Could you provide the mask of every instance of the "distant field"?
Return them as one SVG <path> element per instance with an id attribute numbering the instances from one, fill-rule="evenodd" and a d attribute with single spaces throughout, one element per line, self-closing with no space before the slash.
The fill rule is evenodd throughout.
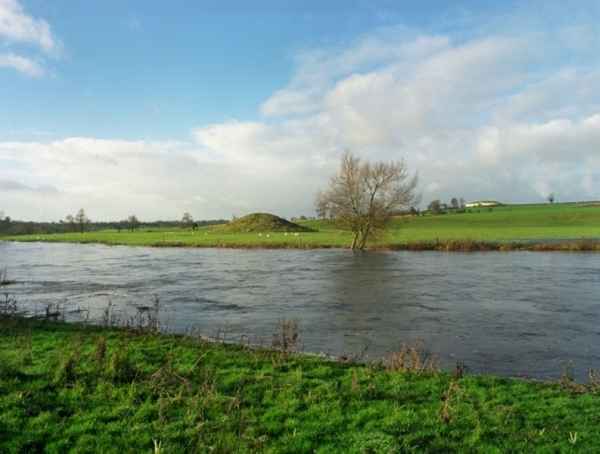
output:
<path id="1" fill-rule="evenodd" d="M 600 205 L 574 204 L 511 205 L 489 209 L 485 208 L 475 209 L 463 214 L 452 214 L 406 218 L 396 222 L 394 228 L 390 229 L 388 242 L 395 243 L 416 241 L 445 240 L 508 241 L 530 240 L 583 239 L 600 239 Z"/>
<path id="2" fill-rule="evenodd" d="M 382 235 L 371 243 L 371 247 L 390 248 L 400 248 L 450 242 L 463 243 L 473 242 L 502 244 L 524 242 L 550 242 L 555 243 L 600 239 L 600 204 L 508 205 L 504 207 L 473 209 L 466 213 L 401 217 L 394 220 L 389 229 Z M 350 233 L 339 230 L 325 221 L 307 221 L 302 224 L 318 232 L 286 233 L 229 233 L 218 227 L 206 227 L 195 231 L 179 229 L 163 230 L 140 230 L 135 232 L 99 231 L 95 232 L 46 235 L 29 235 L 1 238 L 6 240 L 93 243 L 116 245 L 155 246 L 303 248 L 336 247 L 348 247 L 351 241 Z"/>

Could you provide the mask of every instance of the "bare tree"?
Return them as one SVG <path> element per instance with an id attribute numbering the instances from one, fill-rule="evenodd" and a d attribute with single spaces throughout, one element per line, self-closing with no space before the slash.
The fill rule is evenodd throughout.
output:
<path id="1" fill-rule="evenodd" d="M 132 232 L 138 228 L 139 226 L 139 222 L 138 218 L 134 215 L 132 215 L 128 217 L 127 221 L 129 228 Z"/>
<path id="2" fill-rule="evenodd" d="M 192 226 L 194 221 L 192 216 L 189 212 L 185 212 L 182 218 L 181 222 L 183 226 L 184 227 L 188 227 Z"/>
<path id="3" fill-rule="evenodd" d="M 433 214 L 440 214 L 442 211 L 442 205 L 441 200 L 438 199 L 431 201 L 429 205 L 428 206 L 428 210 Z"/>
<path id="4" fill-rule="evenodd" d="M 69 215 L 66 216 L 65 221 L 69 226 L 69 228 L 71 231 L 75 231 L 75 220 L 74 216 L 69 214 Z"/>
<path id="5" fill-rule="evenodd" d="M 450 202 L 452 209 L 456 210 L 460 208 L 459 202 L 457 198 L 455 197 L 453 197 Z"/>
<path id="6" fill-rule="evenodd" d="M 554 193 L 550 193 L 547 197 L 548 202 L 552 204 L 554 203 L 556 198 Z"/>
<path id="7" fill-rule="evenodd" d="M 379 162 L 374 163 L 364 162 L 347 151 L 343 156 L 338 174 L 332 177 L 328 188 L 317 195 L 316 210 L 320 217 L 333 219 L 339 227 L 353 232 L 352 250 L 363 250 L 371 236 L 384 229 L 391 218 L 393 212 L 410 206 L 417 201 L 416 191 L 417 181 L 417 175 L 410 177 L 405 161 Z"/>
<path id="8" fill-rule="evenodd" d="M 87 217 L 83 208 L 81 208 L 77 213 L 74 218 L 73 222 L 78 225 L 80 232 L 82 233 L 85 231 L 86 225 L 90 223 L 91 222 L 89 218 Z"/>

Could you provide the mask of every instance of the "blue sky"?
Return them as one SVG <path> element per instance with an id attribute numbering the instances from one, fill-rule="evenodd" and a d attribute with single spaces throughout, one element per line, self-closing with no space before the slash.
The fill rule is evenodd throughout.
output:
<path id="1" fill-rule="evenodd" d="M 186 210 L 198 218 L 227 217 L 257 210 L 287 215 L 312 214 L 314 195 L 335 169 L 340 153 L 347 148 L 368 159 L 405 159 L 420 176 L 424 202 L 437 197 L 493 198 L 511 202 L 543 200 L 547 192 L 556 192 L 560 200 L 599 198 L 600 184 L 595 170 L 600 156 L 600 67 L 598 56 L 600 8 L 596 2 L 568 2 L 414 1 L 193 2 L 123 1 L 86 2 L 27 0 L 0 0 L 0 209 L 17 218 L 57 220 L 82 206 L 96 219 L 122 218 L 133 212 L 146 219 L 178 218 Z"/>
<path id="2" fill-rule="evenodd" d="M 38 78 L 27 78 L 14 71 L 0 71 L 0 96 L 10 108 L 0 111 L 0 134 L 7 137 L 27 138 L 41 132 L 53 137 L 91 135 L 104 138 L 149 139 L 166 139 L 185 135 L 196 125 L 235 118 L 256 119 L 261 103 L 289 80 L 293 73 L 295 54 L 308 49 L 341 46 L 374 29 L 398 24 L 436 32 L 459 28 L 469 14 L 507 12 L 507 5 L 503 3 L 503 11 L 493 6 L 496 2 L 465 2 L 459 6 L 448 7 L 445 1 L 413 2 L 381 1 L 302 1 L 290 7 L 279 1 L 209 1 L 191 2 L 119 1 L 86 2 L 26 0 L 19 2 L 29 15 L 47 20 L 62 48 L 59 56 L 41 55 L 47 76 Z"/>

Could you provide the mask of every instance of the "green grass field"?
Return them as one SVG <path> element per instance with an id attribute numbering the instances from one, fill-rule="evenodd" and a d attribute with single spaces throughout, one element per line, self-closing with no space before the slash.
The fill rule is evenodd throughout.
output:
<path id="1" fill-rule="evenodd" d="M 435 247 L 436 242 L 472 242 L 503 243 L 528 241 L 539 242 L 561 240 L 565 242 L 588 239 L 600 239 L 600 204 L 546 204 L 542 205 L 511 205 L 489 209 L 482 208 L 459 214 L 412 216 L 396 218 L 385 233 L 370 243 L 371 247 L 399 249 L 421 244 Z M 231 233 L 220 227 L 207 227 L 195 231 L 179 229 L 169 230 L 142 230 L 134 232 L 104 231 L 48 235 L 27 235 L 2 238 L 7 240 L 94 243 L 117 245 L 156 246 L 237 247 L 306 248 L 331 247 L 348 247 L 351 242 L 351 233 L 338 230 L 333 226 L 323 221 L 309 221 L 302 224 L 318 231 L 314 232 L 288 233 L 281 232 L 249 233 Z"/>
<path id="2" fill-rule="evenodd" d="M 49 452 L 107 453 L 138 452 L 172 453 L 187 452 L 357 453 L 424 452 L 595 452 L 600 451 L 600 397 L 597 385 L 584 388 L 565 381 L 562 385 L 482 376 L 458 376 L 434 371 L 421 373 L 392 370 L 381 365 L 346 364 L 308 356 L 210 343 L 199 339 L 0 317 L 0 453 Z"/>

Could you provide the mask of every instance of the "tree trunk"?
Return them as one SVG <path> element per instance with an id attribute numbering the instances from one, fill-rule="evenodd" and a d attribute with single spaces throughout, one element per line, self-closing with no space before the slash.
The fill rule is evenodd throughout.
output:
<path id="1" fill-rule="evenodd" d="M 354 231 L 354 235 L 351 247 L 352 250 L 356 250 L 358 245 L 358 240 L 360 233 L 359 231 L 355 232 Z"/>
<path id="2" fill-rule="evenodd" d="M 361 235 L 361 236 L 358 249 L 363 250 L 366 248 L 366 245 L 368 233 L 367 232 L 363 232 Z"/>
<path id="3" fill-rule="evenodd" d="M 365 229 L 360 231 L 360 240 L 358 245 L 358 249 L 363 250 L 366 248 L 366 245 L 370 231 L 370 225 L 368 224 L 365 228 Z"/>

